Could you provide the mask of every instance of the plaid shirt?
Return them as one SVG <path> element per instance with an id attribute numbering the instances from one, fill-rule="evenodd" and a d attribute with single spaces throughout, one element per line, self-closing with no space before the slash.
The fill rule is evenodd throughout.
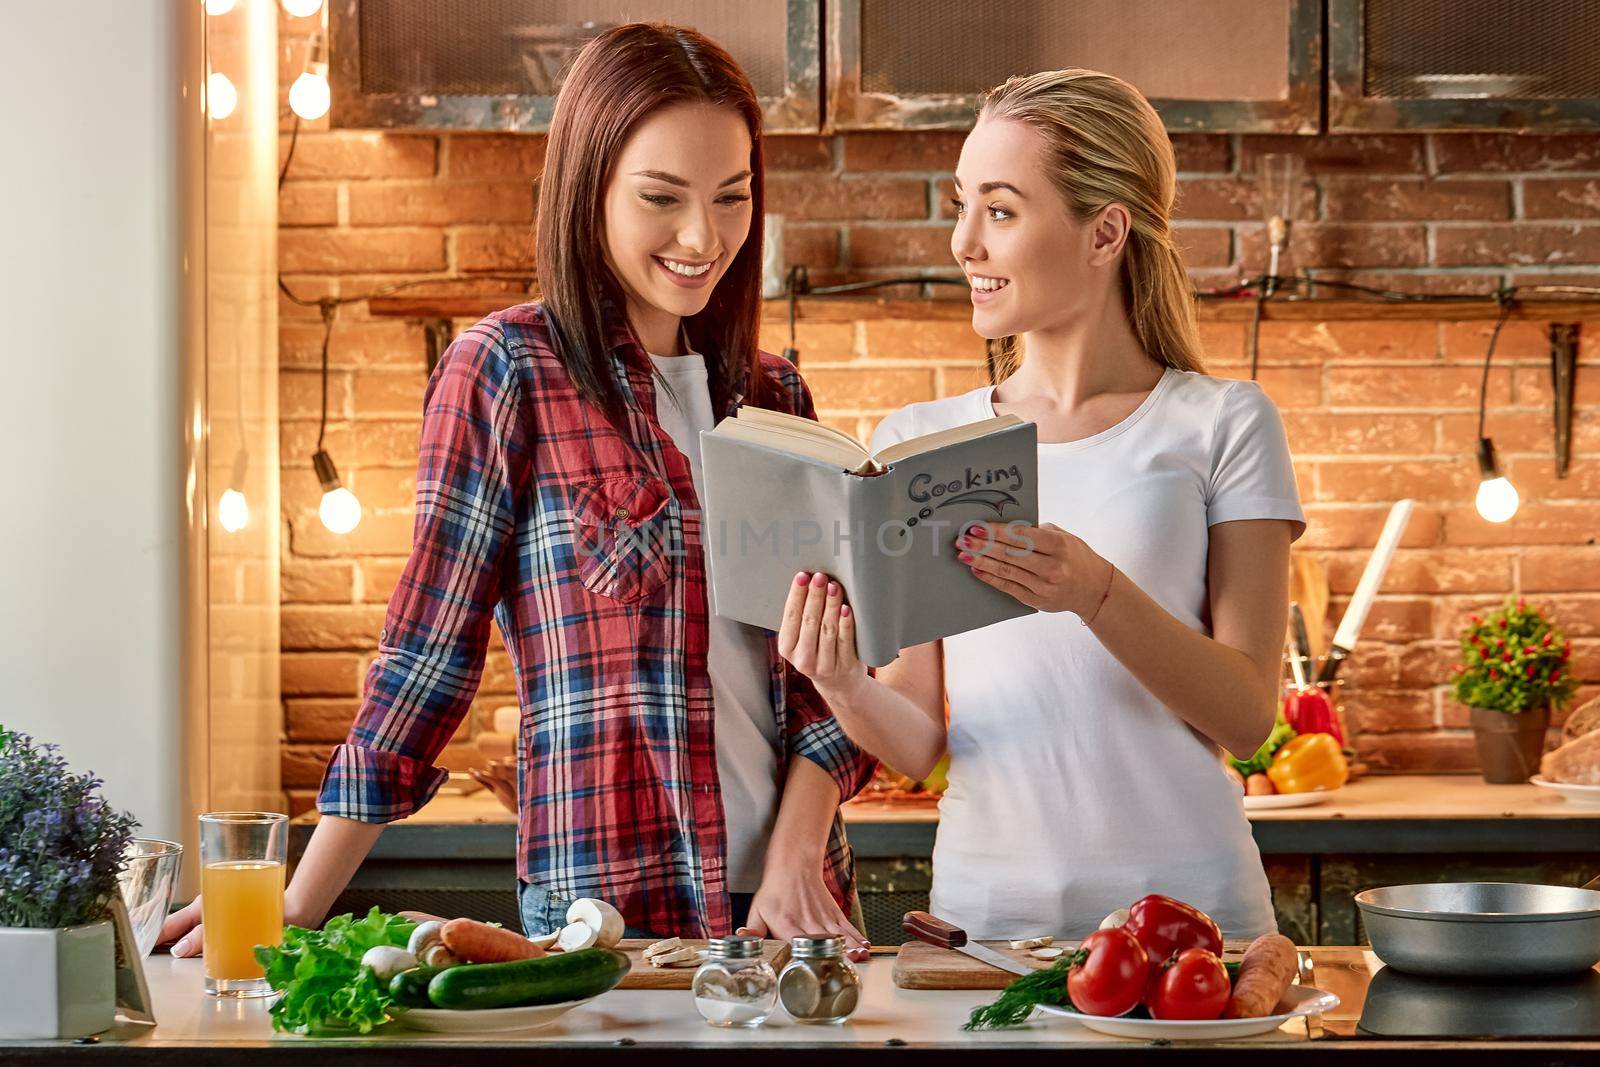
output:
<path id="1" fill-rule="evenodd" d="M 494 314 L 465 331 L 446 351 L 428 385 L 421 436 L 413 551 L 391 599 L 362 702 L 346 742 L 333 752 L 317 802 L 320 812 L 370 822 L 399 820 L 420 808 L 448 777 L 434 762 L 469 710 L 482 673 L 493 612 L 515 668 L 520 705 L 518 874 L 566 895 L 599 897 L 616 905 L 629 925 L 668 935 L 707 937 L 730 932 L 725 830 L 713 735 L 713 699 L 707 670 L 708 600 L 698 505 L 687 460 L 657 422 L 651 361 L 623 322 L 607 328 L 611 362 L 627 406 L 626 426 L 616 428 L 579 395 L 553 350 L 540 305 L 528 303 Z M 846 800 L 868 782 L 876 763 L 853 746 L 811 683 L 781 659 L 770 631 L 767 646 L 781 770 L 792 755 L 810 759 L 830 773 Z M 842 822 L 836 815 L 823 863 L 824 884 L 848 914 L 855 873 Z M 763 353 L 762 369 L 780 383 L 785 410 L 816 418 L 807 387 L 788 361 Z"/>

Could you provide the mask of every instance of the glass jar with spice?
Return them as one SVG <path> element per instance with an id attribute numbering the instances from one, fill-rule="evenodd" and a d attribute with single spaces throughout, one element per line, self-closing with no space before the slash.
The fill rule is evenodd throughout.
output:
<path id="1" fill-rule="evenodd" d="M 764 956 L 762 939 L 750 936 L 734 936 L 709 940 L 707 960 L 699 967 L 692 980 L 694 1003 L 700 1014 L 712 1025 L 723 1027 L 756 1027 L 767 1019 L 776 1005 L 778 982 L 776 972 Z"/>
<path id="2" fill-rule="evenodd" d="M 859 1001 L 859 976 L 844 954 L 844 938 L 836 936 L 803 936 L 791 938 L 791 960 L 784 968 L 778 980 L 779 999 L 785 1009 L 797 1022 L 811 1024 L 840 1024 L 853 1013 Z"/>

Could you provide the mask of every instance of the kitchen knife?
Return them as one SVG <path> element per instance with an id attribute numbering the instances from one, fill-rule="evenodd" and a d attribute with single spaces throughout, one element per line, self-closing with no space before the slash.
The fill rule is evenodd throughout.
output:
<path id="1" fill-rule="evenodd" d="M 1309 685 L 1309 678 L 1314 662 L 1303 610 L 1298 602 L 1290 602 L 1290 613 L 1296 661 L 1299 666 L 1296 672 L 1296 681 L 1302 689 Z"/>
<path id="2" fill-rule="evenodd" d="M 1372 555 L 1367 562 L 1350 602 L 1340 622 L 1327 654 L 1315 679 L 1316 684 L 1326 686 L 1332 683 L 1342 664 L 1352 652 L 1381 583 L 1411 516 L 1414 502 L 1409 499 L 1401 499 L 1392 506 Z"/>
<path id="3" fill-rule="evenodd" d="M 982 944 L 968 942 L 966 931 L 926 912 L 912 911 L 903 915 L 902 928 L 910 936 L 933 946 L 961 952 L 985 964 L 1019 975 L 1035 974 L 1036 969 L 1012 959 Z"/>

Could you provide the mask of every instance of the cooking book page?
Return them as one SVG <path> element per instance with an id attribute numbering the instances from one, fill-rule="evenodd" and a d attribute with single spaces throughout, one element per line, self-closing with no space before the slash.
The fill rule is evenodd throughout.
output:
<path id="1" fill-rule="evenodd" d="M 902 441 L 874 456 L 846 434 L 809 420 L 756 408 L 746 408 L 701 435 L 704 488 L 702 533 L 710 562 L 713 611 L 738 621 L 777 631 L 794 573 L 824 571 L 839 580 L 855 615 L 858 655 L 870 667 L 895 660 L 901 649 L 1029 613 L 1033 610 L 973 577 L 956 556 L 955 537 L 972 522 L 1038 524 L 1036 426 L 1009 415 Z"/>

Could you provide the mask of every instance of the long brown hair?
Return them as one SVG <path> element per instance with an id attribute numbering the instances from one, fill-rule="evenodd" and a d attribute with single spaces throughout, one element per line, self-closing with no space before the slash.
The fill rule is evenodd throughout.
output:
<path id="1" fill-rule="evenodd" d="M 979 115 L 1015 119 L 1037 130 L 1046 142 L 1046 171 L 1074 218 L 1086 222 L 1111 202 L 1123 204 L 1130 213 L 1131 227 L 1120 266 L 1125 309 L 1135 335 L 1148 356 L 1165 365 L 1182 370 L 1204 371 L 1193 290 L 1173 236 L 1170 218 L 1176 191 L 1176 168 L 1173 147 L 1156 110 L 1136 88 L 1115 76 L 1083 69 L 1068 69 L 1014 77 L 984 95 Z M 1021 358 L 1016 338 L 1005 338 L 990 346 L 990 376 L 997 384 L 1016 370 Z"/>
<path id="2" fill-rule="evenodd" d="M 614 28 L 591 40 L 577 55 L 559 93 L 548 134 L 545 167 L 539 186 L 536 238 L 537 274 L 555 348 L 580 394 L 620 424 L 624 406 L 606 347 L 604 319 L 626 313 L 622 287 L 605 262 L 601 239 L 604 192 L 614 160 L 636 125 L 659 108 L 688 103 L 701 103 L 734 109 L 744 120 L 751 136 L 752 216 L 756 223 L 702 312 L 684 320 L 689 340 L 706 358 L 714 407 L 719 413 L 732 391 L 742 389 L 748 402 L 759 403 L 768 388 L 758 369 L 764 175 L 760 104 L 746 75 L 724 48 L 692 29 L 640 22 Z"/>

